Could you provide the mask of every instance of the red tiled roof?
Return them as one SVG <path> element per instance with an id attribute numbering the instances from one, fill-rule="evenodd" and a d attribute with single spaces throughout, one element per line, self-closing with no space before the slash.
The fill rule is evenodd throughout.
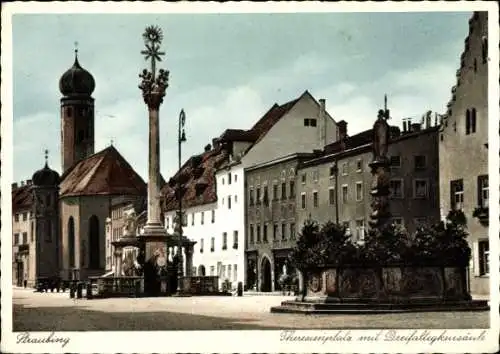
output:
<path id="1" fill-rule="evenodd" d="M 347 150 L 355 148 L 363 145 L 372 143 L 373 139 L 373 129 L 369 129 L 357 134 L 352 136 L 348 136 L 344 141 L 339 140 L 325 146 L 324 151 L 325 154 L 337 153 L 343 150 Z M 399 136 L 400 132 L 399 128 L 395 126 L 390 126 L 390 133 L 392 138 Z"/>
<path id="2" fill-rule="evenodd" d="M 32 186 L 30 185 L 25 185 L 12 189 L 12 211 L 13 213 L 29 209 L 31 208 L 33 203 Z"/>
<path id="3" fill-rule="evenodd" d="M 143 179 L 139 176 L 113 145 L 109 147 L 80 161 L 65 172 L 61 178 L 60 191 L 60 196 L 107 195 L 146 195 L 146 184 Z"/>
<path id="4" fill-rule="evenodd" d="M 215 202 L 217 200 L 216 191 L 215 171 L 228 157 L 227 150 L 219 147 L 198 155 L 192 156 L 181 168 L 174 176 L 161 190 L 162 197 L 163 201 L 162 205 L 164 212 L 178 209 L 178 202 L 175 193 L 176 181 L 182 180 L 185 188 L 182 200 L 183 207 L 186 208 Z"/>
<path id="5" fill-rule="evenodd" d="M 300 98 L 300 97 L 282 105 L 274 104 L 271 109 L 249 130 L 259 137 L 255 141 L 257 142 L 263 138 L 263 137 L 279 120 L 281 118 L 295 105 Z"/>
<path id="6" fill-rule="evenodd" d="M 254 132 L 250 130 L 232 129 L 226 129 L 220 137 L 219 139 L 221 140 L 228 141 L 243 141 L 254 142 L 258 137 Z"/>

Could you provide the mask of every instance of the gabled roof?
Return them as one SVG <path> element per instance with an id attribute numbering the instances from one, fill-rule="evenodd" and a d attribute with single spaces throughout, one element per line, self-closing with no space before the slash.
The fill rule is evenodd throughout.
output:
<path id="1" fill-rule="evenodd" d="M 329 154 L 351 149 L 367 144 L 371 144 L 373 141 L 373 129 L 369 129 L 361 132 L 352 136 L 346 137 L 343 141 L 339 140 L 325 146 L 324 149 L 324 153 Z M 396 139 L 400 134 L 400 129 L 395 126 L 390 126 L 390 133 L 391 139 Z"/>
<path id="2" fill-rule="evenodd" d="M 217 201 L 216 188 L 215 171 L 228 157 L 228 152 L 221 147 L 217 147 L 201 154 L 190 157 L 181 168 L 161 190 L 163 202 L 162 205 L 165 212 L 178 209 L 178 202 L 175 193 L 176 184 L 180 180 L 184 186 L 182 201 L 183 208 L 187 208 L 199 205 L 213 203 Z"/>
<path id="3" fill-rule="evenodd" d="M 144 195 L 146 192 L 146 184 L 119 152 L 111 145 L 103 150 L 78 162 L 65 172 L 61 178 L 60 191 L 60 197 L 73 196 L 96 195 Z"/>
<path id="4" fill-rule="evenodd" d="M 256 122 L 252 128 L 248 130 L 234 129 L 227 129 L 215 140 L 213 149 L 202 154 L 193 156 L 188 160 L 174 176 L 171 184 L 170 182 L 162 189 L 163 207 L 165 211 L 177 210 L 178 206 L 178 202 L 176 198 L 174 189 L 176 181 L 180 178 L 183 182 L 185 189 L 182 202 L 183 207 L 190 207 L 217 202 L 215 173 L 218 169 L 226 167 L 228 164 L 235 163 L 229 161 L 230 146 L 226 145 L 225 143 L 237 141 L 253 143 L 248 147 L 247 152 L 257 142 L 262 139 L 269 130 L 305 95 L 311 95 L 306 90 L 300 97 L 281 105 L 275 104 Z"/>
<path id="5" fill-rule="evenodd" d="M 257 136 L 256 143 L 261 140 L 270 129 L 298 102 L 303 95 L 298 98 L 293 100 L 286 103 L 282 105 L 274 104 L 268 112 L 260 119 L 255 124 L 249 131 Z"/>
<path id="6" fill-rule="evenodd" d="M 218 138 L 223 141 L 236 141 L 255 142 L 255 141 L 258 137 L 254 132 L 249 130 L 235 129 L 227 129 L 221 134 L 222 135 Z"/>
<path id="7" fill-rule="evenodd" d="M 26 185 L 18 187 L 12 189 L 12 212 L 15 213 L 21 211 L 27 210 L 31 208 L 33 203 L 32 185 Z"/>

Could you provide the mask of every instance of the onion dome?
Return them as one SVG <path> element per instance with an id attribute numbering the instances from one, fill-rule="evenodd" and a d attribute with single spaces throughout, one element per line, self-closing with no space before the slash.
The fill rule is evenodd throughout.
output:
<path id="1" fill-rule="evenodd" d="M 47 160 L 48 158 L 48 152 L 46 149 L 45 154 L 45 160 L 46 158 L 45 167 L 35 172 L 32 177 L 32 182 L 34 186 L 58 186 L 60 178 L 59 174 L 55 171 L 49 168 Z"/>
<path id="2" fill-rule="evenodd" d="M 82 68 L 78 61 L 77 50 L 75 50 L 75 61 L 72 67 L 64 73 L 61 77 L 59 81 L 59 88 L 61 93 L 65 96 L 90 96 L 93 92 L 95 88 L 95 81 L 92 75 L 86 70 Z"/>

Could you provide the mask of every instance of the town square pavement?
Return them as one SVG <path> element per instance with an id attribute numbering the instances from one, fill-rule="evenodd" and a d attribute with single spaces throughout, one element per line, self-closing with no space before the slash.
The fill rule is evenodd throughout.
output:
<path id="1" fill-rule="evenodd" d="M 489 328 L 489 312 L 440 312 L 356 315 L 320 315 L 274 314 L 270 313 L 270 307 L 275 306 L 292 297 L 274 295 L 270 296 L 245 295 L 241 297 L 185 297 L 94 299 L 70 299 L 69 293 L 36 293 L 31 289 L 13 288 L 13 331 L 58 331 L 179 330 L 223 330 L 238 329 L 242 330 L 315 329 L 339 329 L 346 328 L 359 329 L 392 328 L 400 329 L 407 328 Z"/>

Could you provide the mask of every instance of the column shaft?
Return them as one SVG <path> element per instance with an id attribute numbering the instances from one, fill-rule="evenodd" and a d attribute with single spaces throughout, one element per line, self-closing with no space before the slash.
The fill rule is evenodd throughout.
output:
<path id="1" fill-rule="evenodd" d="M 186 273 L 185 271 L 186 276 L 192 276 L 193 260 L 193 245 L 189 245 L 186 249 Z"/>
<path id="2" fill-rule="evenodd" d="M 148 187 L 148 215 L 147 225 L 156 224 L 160 224 L 160 220 L 159 177 L 160 165 L 159 161 L 160 157 L 159 144 L 159 109 L 149 108 L 149 156 Z"/>

